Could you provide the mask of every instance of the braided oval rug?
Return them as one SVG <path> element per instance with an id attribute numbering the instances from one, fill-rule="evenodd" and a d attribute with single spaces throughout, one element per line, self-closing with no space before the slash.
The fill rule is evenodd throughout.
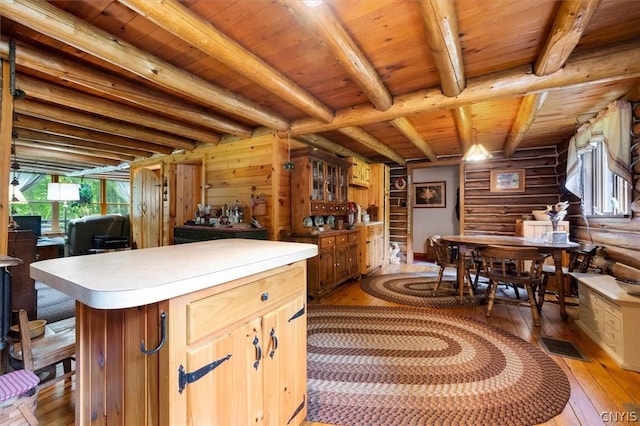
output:
<path id="1" fill-rule="evenodd" d="M 404 307 L 327 306 L 308 306 L 308 420 L 318 422 L 348 426 L 397 425 L 458 425 L 462 424 L 485 425 L 530 425 L 544 422 L 561 413 L 570 396 L 570 383 L 561 368 L 547 355 L 535 346 L 503 330 L 469 318 L 435 311 Z"/>
<path id="2" fill-rule="evenodd" d="M 384 300 L 405 305 L 421 307 L 442 308 L 460 308 L 471 307 L 483 302 L 484 294 L 484 286 L 479 286 L 478 291 L 474 292 L 474 298 L 470 297 L 466 290 L 464 300 L 459 300 L 457 296 L 457 288 L 455 271 L 453 275 L 445 273 L 438 290 L 434 295 L 433 290 L 437 277 L 437 272 L 418 272 L 414 273 L 400 273 L 368 276 L 363 278 L 360 283 L 361 289 L 367 293 Z"/>

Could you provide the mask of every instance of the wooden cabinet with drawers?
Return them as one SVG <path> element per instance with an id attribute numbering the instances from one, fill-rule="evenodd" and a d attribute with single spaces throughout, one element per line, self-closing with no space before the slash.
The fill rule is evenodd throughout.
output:
<path id="1" fill-rule="evenodd" d="M 306 148 L 301 148 L 291 152 L 291 161 L 295 164 L 291 176 L 291 217 L 293 233 L 311 233 L 312 228 L 305 225 L 305 218 L 317 216 L 344 216 L 348 212 L 347 189 L 347 173 L 350 163 L 331 154 Z"/>
<path id="2" fill-rule="evenodd" d="M 368 274 L 383 266 L 384 260 L 384 254 L 385 250 L 383 221 L 373 223 L 361 223 L 356 226 L 359 232 L 359 266 L 361 274 Z"/>
<path id="3" fill-rule="evenodd" d="M 637 325 L 640 320 L 640 298 L 635 297 L 628 294 L 618 286 L 613 277 L 605 274 L 575 274 L 579 284 L 579 319 L 576 324 L 596 343 L 624 368 L 629 370 L 640 371 L 640 335 L 637 331 Z"/>
<path id="4" fill-rule="evenodd" d="M 322 297 L 341 284 L 360 275 L 358 256 L 358 231 L 343 230 L 345 231 L 329 231 L 317 235 L 293 234 L 287 239 L 290 241 L 317 244 L 318 248 L 318 256 L 307 260 L 308 275 L 307 280 L 307 291 L 309 298 Z"/>

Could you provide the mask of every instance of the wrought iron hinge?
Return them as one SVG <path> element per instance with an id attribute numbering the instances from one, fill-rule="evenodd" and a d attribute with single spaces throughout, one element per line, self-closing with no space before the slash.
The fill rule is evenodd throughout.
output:
<path id="1" fill-rule="evenodd" d="M 222 358 L 204 366 L 197 370 L 191 373 L 185 373 L 184 368 L 181 364 L 179 370 L 179 393 L 182 393 L 187 384 L 192 383 L 198 380 L 204 376 L 208 373 L 212 371 L 221 364 L 231 358 L 232 354 L 228 354 L 226 357 Z"/>
<path id="2" fill-rule="evenodd" d="M 300 317 L 305 314 L 306 310 L 306 305 L 302 305 L 304 306 L 298 311 L 290 318 L 289 318 L 287 322 L 290 322 Z"/>

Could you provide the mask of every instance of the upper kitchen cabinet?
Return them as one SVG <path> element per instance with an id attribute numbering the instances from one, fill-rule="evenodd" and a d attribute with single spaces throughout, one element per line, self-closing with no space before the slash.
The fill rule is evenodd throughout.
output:
<path id="1" fill-rule="evenodd" d="M 348 173 L 348 181 L 349 185 L 354 186 L 366 187 L 367 189 L 370 185 L 370 171 L 369 164 L 364 161 L 354 157 L 349 157 L 346 159 L 352 163 Z"/>
<path id="2" fill-rule="evenodd" d="M 310 226 L 305 226 L 305 217 L 336 215 L 346 215 L 348 209 L 347 192 L 347 174 L 351 164 L 346 161 L 326 152 L 313 150 L 307 147 L 291 151 L 291 161 L 295 164 L 291 175 L 292 219 L 292 233 L 308 233 L 312 230 Z"/>

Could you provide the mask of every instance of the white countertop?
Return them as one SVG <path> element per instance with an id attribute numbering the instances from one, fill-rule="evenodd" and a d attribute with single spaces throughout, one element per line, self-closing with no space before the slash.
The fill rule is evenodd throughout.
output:
<path id="1" fill-rule="evenodd" d="M 385 222 L 381 221 L 372 221 L 366 222 L 360 221 L 362 222 L 355 223 L 355 226 L 367 226 L 383 224 Z"/>
<path id="2" fill-rule="evenodd" d="M 89 306 L 99 309 L 115 309 L 135 307 L 162 301 L 265 271 L 317 255 L 317 245 L 300 243 L 239 239 L 222 239 L 217 240 L 153 248 L 60 258 L 35 262 L 30 265 L 31 277 L 48 285 Z"/>

